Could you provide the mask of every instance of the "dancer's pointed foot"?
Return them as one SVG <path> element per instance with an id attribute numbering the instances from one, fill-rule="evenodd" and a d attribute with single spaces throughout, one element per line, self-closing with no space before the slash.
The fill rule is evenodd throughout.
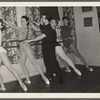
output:
<path id="1" fill-rule="evenodd" d="M 54 72 L 53 76 L 55 77 L 56 75 Z"/>
<path id="2" fill-rule="evenodd" d="M 45 77 L 44 82 L 48 85 L 50 85 L 50 80 L 49 82 L 48 78 Z"/>
<path id="3" fill-rule="evenodd" d="M 85 67 L 90 71 L 93 71 L 93 68 L 88 66 L 89 67 Z"/>
<path id="4" fill-rule="evenodd" d="M 27 91 L 27 88 L 23 82 L 20 82 L 20 85 L 24 91 Z"/>
<path id="5" fill-rule="evenodd" d="M 5 91 L 6 90 L 5 86 L 1 86 L 0 89 L 0 90 Z"/>
<path id="6" fill-rule="evenodd" d="M 77 69 L 73 70 L 79 75 L 82 75 L 81 72 Z"/>
<path id="7" fill-rule="evenodd" d="M 66 67 L 65 72 L 71 72 L 71 71 L 68 67 L 68 70 Z"/>
<path id="8" fill-rule="evenodd" d="M 27 81 L 26 79 L 25 83 L 29 85 L 31 84 L 31 81 Z"/>

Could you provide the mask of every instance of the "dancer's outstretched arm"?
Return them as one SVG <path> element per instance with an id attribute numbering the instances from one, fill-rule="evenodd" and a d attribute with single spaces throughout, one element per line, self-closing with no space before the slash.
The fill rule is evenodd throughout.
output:
<path id="1" fill-rule="evenodd" d="M 67 56 L 61 46 L 56 46 L 56 53 L 65 61 L 67 62 L 65 63 L 68 63 L 78 75 L 81 75 L 81 72 L 75 67 L 73 63 Z"/>
<path id="2" fill-rule="evenodd" d="M 41 31 L 40 28 L 35 26 L 34 24 L 30 22 L 31 27 L 36 31 Z M 33 23 L 37 24 L 36 22 Z M 39 26 L 39 24 L 37 25 Z"/>
<path id="3" fill-rule="evenodd" d="M 23 41 L 26 42 L 33 42 L 41 40 L 47 36 L 45 34 L 41 34 L 41 35 L 35 38 L 35 39 Z"/>
<path id="4" fill-rule="evenodd" d="M 20 27 L 18 27 L 15 25 L 11 23 L 4 20 L 2 21 L 5 23 L 12 28 L 13 28 L 19 31 L 24 32 L 26 31 L 22 28 Z"/>

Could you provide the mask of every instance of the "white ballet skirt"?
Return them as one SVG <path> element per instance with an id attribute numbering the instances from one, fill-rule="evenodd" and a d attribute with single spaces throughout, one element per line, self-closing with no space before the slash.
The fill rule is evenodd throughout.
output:
<path id="1" fill-rule="evenodd" d="M 2 33 L 0 29 L 0 53 L 3 52 L 7 53 L 7 51 L 1 46 L 2 38 Z"/>

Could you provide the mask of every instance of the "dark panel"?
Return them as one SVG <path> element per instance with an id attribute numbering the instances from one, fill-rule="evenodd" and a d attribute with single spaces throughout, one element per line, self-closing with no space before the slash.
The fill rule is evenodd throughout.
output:
<path id="1" fill-rule="evenodd" d="M 40 7 L 40 15 L 42 15 L 44 13 L 48 13 L 52 15 L 52 17 L 59 20 L 59 18 L 58 7 Z"/>

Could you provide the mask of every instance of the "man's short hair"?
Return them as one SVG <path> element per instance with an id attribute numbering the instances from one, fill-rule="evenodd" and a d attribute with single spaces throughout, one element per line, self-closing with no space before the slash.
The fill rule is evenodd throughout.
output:
<path id="1" fill-rule="evenodd" d="M 52 16 L 48 13 L 43 13 L 45 14 L 41 14 L 47 17 L 45 18 L 50 22 L 52 20 Z"/>

